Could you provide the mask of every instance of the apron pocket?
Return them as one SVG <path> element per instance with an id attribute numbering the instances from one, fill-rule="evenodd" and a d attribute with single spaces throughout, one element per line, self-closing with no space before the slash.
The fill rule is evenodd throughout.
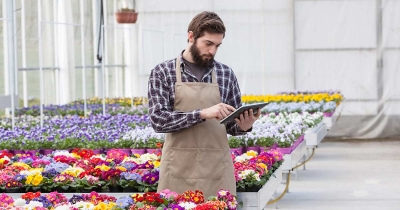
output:
<path id="1" fill-rule="evenodd" d="M 201 179 L 207 179 L 218 180 L 223 178 L 224 173 L 226 169 L 225 168 L 224 151 L 221 149 L 200 148 L 198 156 L 199 154 L 198 164 L 199 168 L 198 173 L 198 178 Z"/>
<path id="2" fill-rule="evenodd" d="M 170 151 L 171 157 L 170 155 L 169 170 L 173 178 L 180 179 L 195 179 L 199 176 L 197 175 L 198 171 L 197 164 L 196 165 L 198 154 L 198 149 L 196 148 L 176 148 L 172 147 L 171 146 Z"/>

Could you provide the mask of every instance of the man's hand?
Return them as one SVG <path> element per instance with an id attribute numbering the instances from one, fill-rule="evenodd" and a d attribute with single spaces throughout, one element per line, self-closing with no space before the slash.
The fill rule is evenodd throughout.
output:
<path id="1" fill-rule="evenodd" d="M 223 119 L 236 110 L 235 108 L 229 105 L 223 103 L 219 103 L 219 104 L 213 106 L 205 109 L 201 110 L 200 114 L 200 118 L 203 119 L 212 119 L 216 118 L 217 120 L 221 120 Z"/>
<path id="2" fill-rule="evenodd" d="M 248 110 L 250 111 L 246 111 L 242 114 L 240 114 L 240 119 L 236 118 L 235 119 L 235 120 L 237 124 L 241 130 L 246 131 L 250 129 L 255 121 L 258 119 L 261 113 L 261 111 L 259 108 L 256 115 L 255 116 L 252 109 Z"/>

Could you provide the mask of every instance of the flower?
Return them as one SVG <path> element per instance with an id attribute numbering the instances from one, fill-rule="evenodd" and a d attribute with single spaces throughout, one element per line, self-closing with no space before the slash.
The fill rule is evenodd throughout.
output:
<path id="1" fill-rule="evenodd" d="M 19 198 L 15 200 L 13 205 L 16 207 L 22 206 L 26 204 L 26 200 L 21 198 Z"/>
<path id="2" fill-rule="evenodd" d="M 196 204 L 192 202 L 181 202 L 183 203 L 179 203 L 179 206 L 183 207 L 185 210 L 190 209 L 192 209 L 196 207 Z"/>
<path id="3" fill-rule="evenodd" d="M 0 195 L 0 206 L 5 205 L 7 206 L 13 203 L 14 201 L 12 197 L 7 195 L 3 193 Z"/>
<path id="4" fill-rule="evenodd" d="M 124 208 L 125 208 L 133 204 L 134 202 L 132 198 L 127 196 L 123 196 L 125 197 L 122 197 L 118 199 L 117 199 L 116 203 L 119 207 Z"/>
<path id="5" fill-rule="evenodd" d="M 94 209 L 95 206 L 93 206 L 95 205 L 89 202 L 80 201 L 78 202 L 74 204 L 73 203 L 73 207 L 77 208 L 81 210 L 90 210 Z"/>

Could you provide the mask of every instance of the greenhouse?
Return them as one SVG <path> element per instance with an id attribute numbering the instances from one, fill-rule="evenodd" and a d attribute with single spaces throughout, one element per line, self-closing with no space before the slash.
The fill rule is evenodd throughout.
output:
<path id="1" fill-rule="evenodd" d="M 395 0 L 150 0 L 0 0 L 0 209 L 118 209 L 125 210 L 156 209 L 242 209 L 246 210 L 279 209 L 398 209 L 400 205 L 400 185 L 397 180 L 400 144 L 400 79 L 400 1 Z"/>

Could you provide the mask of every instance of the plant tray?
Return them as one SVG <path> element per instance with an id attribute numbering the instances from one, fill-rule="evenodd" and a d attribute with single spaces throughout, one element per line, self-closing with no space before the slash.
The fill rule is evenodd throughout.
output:
<path id="1" fill-rule="evenodd" d="M 243 203 L 243 207 L 237 209 L 250 210 L 260 210 L 264 209 L 268 202 L 274 194 L 282 181 L 282 173 L 283 165 L 281 165 L 274 173 L 275 177 L 271 175 L 271 177 L 265 185 L 257 192 L 237 192 L 238 201 L 242 201 Z"/>
<path id="2" fill-rule="evenodd" d="M 283 166 L 282 170 L 284 171 L 288 171 L 295 167 L 300 160 L 306 153 L 307 149 L 306 145 L 306 141 L 302 141 L 290 154 L 284 154 L 283 158 L 284 160 L 283 164 L 281 165 Z"/>
<path id="3" fill-rule="evenodd" d="M 314 132 L 309 132 L 305 134 L 305 138 L 307 147 L 313 147 L 317 146 L 326 135 L 327 133 L 327 127 L 325 123 L 321 122 L 315 127 L 318 129 L 313 129 Z"/>
<path id="4" fill-rule="evenodd" d="M 326 125 L 328 130 L 330 130 L 338 119 L 341 114 L 341 113 L 343 109 L 343 101 L 336 109 L 332 116 L 330 117 L 325 117 L 324 116 L 323 121 Z"/>

